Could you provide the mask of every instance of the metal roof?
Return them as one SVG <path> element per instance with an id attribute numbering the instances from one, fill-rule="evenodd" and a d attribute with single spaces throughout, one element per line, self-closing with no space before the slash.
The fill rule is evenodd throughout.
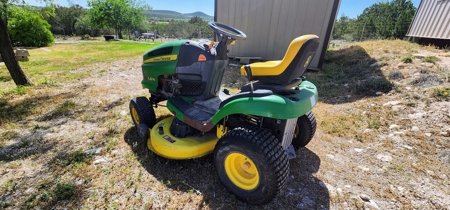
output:
<path id="1" fill-rule="evenodd" d="M 450 39 L 450 29 L 449 25 L 450 21 L 450 0 L 422 0 L 417 11 L 409 30 L 406 36 L 415 37 L 427 38 L 442 39 Z"/>

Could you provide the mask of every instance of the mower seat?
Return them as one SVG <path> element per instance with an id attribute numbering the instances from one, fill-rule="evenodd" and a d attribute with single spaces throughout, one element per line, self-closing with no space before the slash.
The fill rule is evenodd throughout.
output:
<path id="1" fill-rule="evenodd" d="M 283 59 L 274 61 L 260 62 L 253 63 L 245 66 L 250 67 L 251 73 L 250 80 L 257 80 L 261 83 L 284 85 L 290 84 L 293 80 L 302 76 L 312 60 L 319 45 L 319 37 L 315 35 L 304 35 L 294 39 L 290 44 Z M 245 68 L 243 65 L 240 70 L 242 75 L 247 75 Z"/>

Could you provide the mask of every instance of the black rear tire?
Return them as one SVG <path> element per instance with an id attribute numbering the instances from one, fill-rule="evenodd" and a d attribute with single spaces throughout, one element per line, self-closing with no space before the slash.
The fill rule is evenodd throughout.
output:
<path id="1" fill-rule="evenodd" d="M 313 112 L 309 111 L 309 112 L 302 116 L 298 118 L 294 137 L 292 141 L 292 145 L 293 145 L 295 150 L 299 150 L 298 149 L 306 146 L 311 140 L 315 134 L 317 124 L 315 116 Z"/>
<path id="2" fill-rule="evenodd" d="M 225 187 L 239 199 L 249 204 L 258 205 L 265 204 L 273 200 L 276 195 L 285 187 L 289 171 L 289 163 L 286 154 L 278 140 L 273 135 L 269 130 L 261 128 L 257 126 L 247 126 L 236 128 L 230 131 L 221 138 L 215 146 L 214 155 L 214 160 L 216 169 L 221 180 Z"/>
<path id="3" fill-rule="evenodd" d="M 151 129 L 156 123 L 156 118 L 154 110 L 149 100 L 145 97 L 136 97 L 138 98 L 133 98 L 130 102 L 129 106 L 130 110 L 130 114 L 132 118 L 132 120 L 136 127 L 136 129 L 139 124 L 143 124 L 147 125 L 147 127 Z"/>

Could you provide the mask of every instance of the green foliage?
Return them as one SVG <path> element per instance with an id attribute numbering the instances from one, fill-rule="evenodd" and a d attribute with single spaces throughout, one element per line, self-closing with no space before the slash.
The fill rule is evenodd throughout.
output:
<path id="1" fill-rule="evenodd" d="M 51 26 L 51 29 L 52 33 L 56 34 L 60 34 L 67 35 L 76 34 L 75 26 L 81 16 L 87 12 L 79 5 L 73 5 L 69 7 L 64 7 L 59 5 L 55 5 L 57 6 L 54 6 L 54 15 L 43 14 L 44 19 L 48 21 L 48 22 Z"/>
<path id="2" fill-rule="evenodd" d="M 208 26 L 208 22 L 199 17 L 195 16 L 188 21 L 176 20 L 178 21 L 172 20 L 167 23 L 152 23 L 150 29 L 152 31 L 157 31 L 161 35 L 166 37 L 181 38 L 187 39 L 200 38 L 213 38 L 213 32 Z"/>
<path id="3" fill-rule="evenodd" d="M 357 30 L 357 35 L 366 38 L 403 38 L 406 34 L 409 28 L 411 22 L 415 14 L 416 10 L 411 0 L 393 0 L 391 1 L 380 1 L 365 9 L 362 14 L 358 16 L 357 21 L 360 23 Z M 363 29 L 364 27 L 364 32 L 362 35 Z"/>
<path id="4" fill-rule="evenodd" d="M 355 33 L 357 25 L 356 24 L 356 19 L 349 18 L 344 13 L 336 23 L 334 27 L 333 35 L 333 39 L 343 39 L 347 41 L 353 41 L 355 38 Z"/>
<path id="5" fill-rule="evenodd" d="M 444 87 L 442 88 L 435 88 L 431 90 L 432 95 L 435 97 L 443 99 L 448 100 L 450 99 L 450 87 Z"/>
<path id="6" fill-rule="evenodd" d="M 368 94 L 375 95 L 377 91 L 378 92 L 381 92 L 386 93 L 390 91 L 394 88 L 394 84 L 383 78 L 378 78 L 380 79 L 372 79 L 364 81 L 360 84 L 355 87 L 355 92 L 358 94 Z"/>
<path id="7" fill-rule="evenodd" d="M 55 192 L 54 192 L 58 199 L 59 200 L 68 200 L 72 198 L 75 194 L 75 190 L 76 188 L 74 184 L 70 183 L 66 183 L 64 184 L 58 183 L 56 187 Z"/>
<path id="8" fill-rule="evenodd" d="M 50 30 L 50 26 L 47 21 L 43 20 L 39 15 L 34 12 L 30 11 L 27 8 L 11 6 L 8 9 L 9 18 L 8 23 L 8 30 L 13 46 L 34 47 L 40 47 L 47 46 L 53 42 L 54 38 Z"/>
<path id="9" fill-rule="evenodd" d="M 406 57 L 401 60 L 405 63 L 412 63 L 413 61 L 411 57 L 409 56 Z"/>
<path id="10" fill-rule="evenodd" d="M 438 58 L 435 56 L 427 56 L 423 58 L 422 61 L 424 62 L 436 64 L 436 61 L 438 61 Z"/>
<path id="11" fill-rule="evenodd" d="M 144 10 L 149 8 L 149 6 L 137 0 L 88 0 L 88 6 L 92 8 L 89 11 L 89 15 L 91 22 L 95 27 L 102 28 L 106 27 L 110 28 L 114 28 L 119 38 L 122 38 L 122 30 L 129 30 L 133 31 L 138 28 L 142 26 L 145 18 L 144 14 Z"/>

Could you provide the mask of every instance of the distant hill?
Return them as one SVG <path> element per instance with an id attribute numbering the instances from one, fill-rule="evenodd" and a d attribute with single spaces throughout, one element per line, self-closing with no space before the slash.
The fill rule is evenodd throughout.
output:
<path id="1" fill-rule="evenodd" d="M 211 21 L 215 19 L 214 18 L 213 16 L 210 16 L 202 12 L 198 12 L 183 14 L 178 12 L 167 10 L 151 10 L 153 11 L 148 11 L 147 10 L 146 15 L 153 18 L 164 19 L 182 19 L 187 20 L 195 16 L 197 16 L 203 19 L 203 20 L 207 20 Z"/>

